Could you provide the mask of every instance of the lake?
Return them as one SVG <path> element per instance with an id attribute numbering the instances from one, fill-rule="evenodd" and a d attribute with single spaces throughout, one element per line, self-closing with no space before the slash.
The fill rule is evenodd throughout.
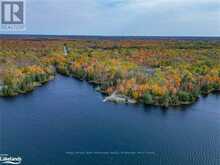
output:
<path id="1" fill-rule="evenodd" d="M 12 156 L 19 156 L 23 159 L 22 164 L 29 165 L 59 165 L 63 164 L 92 165 L 118 164 L 123 165 L 155 164 L 184 165 L 209 165 L 220 164 L 220 95 L 214 94 L 207 97 L 203 97 L 197 102 L 190 106 L 166 109 L 150 106 L 146 107 L 142 105 L 130 105 L 107 103 L 102 102 L 103 96 L 87 83 L 70 78 L 58 75 L 55 80 L 50 82 L 31 93 L 13 98 L 0 98 L 0 153 Z"/>

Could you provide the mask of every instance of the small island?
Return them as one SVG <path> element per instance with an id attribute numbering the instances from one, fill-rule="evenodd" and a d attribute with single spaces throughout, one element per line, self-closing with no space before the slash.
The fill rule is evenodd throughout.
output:
<path id="1" fill-rule="evenodd" d="M 29 92 L 49 81 L 53 79 L 58 73 L 67 76 L 87 81 L 95 86 L 97 90 L 107 95 L 107 98 L 103 101 L 108 101 L 128 103 L 142 103 L 148 105 L 155 105 L 167 107 L 194 103 L 201 95 L 205 95 L 220 90 L 220 41 L 210 40 L 163 40 L 128 40 L 124 39 L 118 40 L 112 40 L 108 39 L 104 40 L 70 39 L 65 38 L 49 39 L 2 39 L 0 41 L 0 96 L 5 97 L 9 97 Z"/>

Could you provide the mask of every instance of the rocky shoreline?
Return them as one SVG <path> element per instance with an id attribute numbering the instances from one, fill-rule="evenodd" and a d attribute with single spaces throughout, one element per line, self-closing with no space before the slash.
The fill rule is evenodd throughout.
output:
<path id="1" fill-rule="evenodd" d="M 102 101 L 105 102 L 109 102 L 120 103 L 124 103 L 133 104 L 137 103 L 137 101 L 126 96 L 121 95 L 117 94 L 117 91 L 115 91 L 112 95 L 105 97 L 106 98 Z"/>
<path id="2" fill-rule="evenodd" d="M 131 98 L 118 93 L 119 92 L 115 91 L 110 95 L 106 96 L 103 100 L 103 102 L 112 102 L 118 104 L 132 104 L 143 103 L 143 101 L 138 101 Z M 50 75 L 48 79 L 43 82 L 33 82 L 31 88 L 28 90 L 24 91 L 20 90 L 19 92 L 15 92 L 11 95 L 9 97 L 13 97 L 18 95 L 21 94 L 25 94 L 34 90 L 38 87 L 39 87 L 50 81 L 54 79 L 56 75 Z M 201 95 L 194 100 L 190 102 L 179 102 L 179 104 L 162 104 L 152 103 L 147 105 L 153 105 L 157 106 L 166 107 L 175 106 L 188 105 L 192 104 L 198 100 L 202 95 Z M 0 97 L 3 97 L 7 96 L 8 97 L 8 95 L 5 95 L 1 92 L 8 87 L 1 82 L 0 87 Z M 211 90 L 204 94 L 203 95 L 208 95 L 215 92 L 220 92 L 220 89 L 216 90 Z M 99 92 L 106 94 L 105 92 L 101 91 L 100 87 L 99 86 L 95 89 Z M 81 79 L 76 77 L 76 76 L 72 77 L 79 80 L 83 80 Z M 97 85 L 97 83 L 93 82 L 92 83 Z M 68 75 L 64 74 L 62 75 L 66 76 Z M 89 83 L 91 83 L 92 82 L 86 81 Z M 56 74 L 60 74 L 62 73 L 58 73 Z"/>

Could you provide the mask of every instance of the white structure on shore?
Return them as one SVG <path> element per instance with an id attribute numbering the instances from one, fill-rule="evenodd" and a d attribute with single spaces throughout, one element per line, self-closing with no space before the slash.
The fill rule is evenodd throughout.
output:
<path id="1" fill-rule="evenodd" d="M 64 46 L 64 56 L 67 56 L 68 54 L 68 48 L 65 44 Z"/>

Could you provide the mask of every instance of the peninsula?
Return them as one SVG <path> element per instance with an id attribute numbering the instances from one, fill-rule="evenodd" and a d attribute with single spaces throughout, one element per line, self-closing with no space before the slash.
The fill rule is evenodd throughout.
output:
<path id="1" fill-rule="evenodd" d="M 53 79 L 57 73 L 87 81 L 95 85 L 100 92 L 104 93 L 108 96 L 105 100 L 133 103 L 137 102 L 149 105 L 170 106 L 174 106 L 193 103 L 202 95 L 206 95 L 212 92 L 220 90 L 220 41 L 214 40 L 186 40 L 164 39 L 166 40 L 154 39 L 147 40 L 141 39 L 119 39 L 115 40 L 107 39 L 71 39 L 67 38 L 51 39 L 43 38 L 39 39 L 29 38 L 20 39 L 6 38 L 0 39 L 0 96 L 15 96 L 19 94 L 23 94 L 33 90 L 37 87 Z"/>

